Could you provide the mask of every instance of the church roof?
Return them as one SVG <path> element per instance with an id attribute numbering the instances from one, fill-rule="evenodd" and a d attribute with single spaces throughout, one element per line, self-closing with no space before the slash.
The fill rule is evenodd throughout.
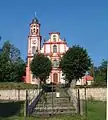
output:
<path id="1" fill-rule="evenodd" d="M 84 78 L 84 79 L 88 81 L 92 81 L 93 79 L 93 77 L 89 75 L 85 75 Z"/>
<path id="2" fill-rule="evenodd" d="M 60 36 L 60 32 L 51 32 L 48 34 L 59 34 Z"/>
<path id="3" fill-rule="evenodd" d="M 32 20 L 32 23 L 30 24 L 39 24 L 39 22 L 37 18 L 35 16 Z"/>

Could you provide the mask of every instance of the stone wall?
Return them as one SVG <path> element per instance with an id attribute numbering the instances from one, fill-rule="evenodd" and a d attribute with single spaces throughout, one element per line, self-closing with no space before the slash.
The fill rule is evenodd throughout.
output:
<path id="1" fill-rule="evenodd" d="M 0 90 L 0 100 L 16 100 L 21 101 L 26 99 L 26 90 Z M 31 100 L 39 94 L 39 90 L 38 89 L 32 90 L 33 89 L 29 90 L 28 91 L 28 96 L 29 100 Z"/>
<path id="2" fill-rule="evenodd" d="M 107 97 L 107 88 L 86 88 L 86 98 L 89 99 L 98 100 L 102 101 L 106 101 Z M 74 89 L 70 88 L 69 91 L 69 95 L 70 93 L 71 97 L 77 97 L 77 95 L 78 89 Z M 81 99 L 85 99 L 85 92 L 84 88 L 79 88 L 80 98 Z"/>
<path id="3" fill-rule="evenodd" d="M 0 100 L 25 100 L 26 98 L 26 90 L 0 90 Z M 87 99 L 92 99 L 97 100 L 106 101 L 107 95 L 107 88 L 87 88 L 86 91 L 86 95 Z M 31 100 L 39 94 L 39 90 L 38 89 L 32 90 L 33 89 L 29 90 L 28 91 L 29 100 Z M 73 97 L 77 97 L 77 89 L 71 89 L 70 87 L 69 92 L 69 94 Z M 80 96 L 81 99 L 85 99 L 85 95 L 84 88 L 79 88 Z"/>

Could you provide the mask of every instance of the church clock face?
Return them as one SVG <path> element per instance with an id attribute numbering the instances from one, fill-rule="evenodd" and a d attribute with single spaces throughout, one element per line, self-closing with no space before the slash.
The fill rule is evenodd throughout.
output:
<path id="1" fill-rule="evenodd" d="M 38 42 L 36 40 L 32 40 L 32 44 L 36 44 Z"/>

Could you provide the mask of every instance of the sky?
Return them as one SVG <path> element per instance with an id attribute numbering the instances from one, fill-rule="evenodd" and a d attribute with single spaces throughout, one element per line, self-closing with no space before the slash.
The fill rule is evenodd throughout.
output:
<path id="1" fill-rule="evenodd" d="M 36 12 L 36 16 L 41 24 L 41 35 L 46 37 L 48 40 L 49 36 L 49 32 L 60 32 L 61 38 L 65 38 L 67 41 L 69 48 L 73 45 L 79 45 L 87 49 L 89 55 L 96 66 L 98 66 L 102 60 L 103 59 L 104 59 L 108 60 L 108 0 L 0 0 L 0 35 L 2 38 L 0 42 L 0 47 L 2 47 L 3 43 L 7 40 L 8 40 L 18 48 L 21 52 L 21 55 L 25 60 L 27 56 L 27 41 L 29 30 L 29 24 L 30 24 L 35 12 Z"/>

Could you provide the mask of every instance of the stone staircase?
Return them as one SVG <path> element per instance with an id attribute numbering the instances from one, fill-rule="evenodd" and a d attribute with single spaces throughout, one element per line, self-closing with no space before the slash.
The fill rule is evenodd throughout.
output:
<path id="1" fill-rule="evenodd" d="M 75 113 L 75 109 L 73 105 L 72 101 L 70 101 L 70 97 L 69 96 L 64 88 L 57 88 L 56 92 L 48 92 L 43 95 L 42 96 L 40 100 L 39 99 L 38 103 L 35 108 L 32 114 L 34 116 L 48 115 L 57 114 L 65 114 L 63 113 L 68 114 L 73 114 Z M 59 92 L 60 94 L 60 96 L 58 97 L 56 97 L 56 93 Z"/>

